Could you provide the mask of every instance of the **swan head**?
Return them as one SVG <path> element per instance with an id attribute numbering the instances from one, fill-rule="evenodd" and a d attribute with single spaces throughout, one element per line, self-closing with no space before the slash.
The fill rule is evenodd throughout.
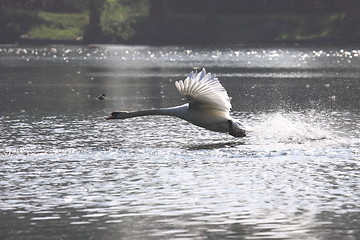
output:
<path id="1" fill-rule="evenodd" d="M 244 128 L 243 124 L 238 121 L 234 120 L 228 120 L 229 130 L 229 134 L 235 137 L 244 137 L 246 136 L 246 132 Z"/>
<path id="2" fill-rule="evenodd" d="M 117 119 L 123 119 L 127 118 L 127 113 L 129 112 L 120 111 L 122 112 L 112 112 L 111 115 L 112 116 L 106 117 L 106 120 Z"/>

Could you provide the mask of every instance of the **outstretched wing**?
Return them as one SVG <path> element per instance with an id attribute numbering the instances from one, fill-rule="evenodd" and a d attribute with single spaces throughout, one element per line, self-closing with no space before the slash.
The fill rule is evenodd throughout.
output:
<path id="1" fill-rule="evenodd" d="M 227 92 L 216 77 L 216 76 L 206 72 L 205 68 L 201 72 L 197 73 L 191 72 L 186 79 L 175 82 L 175 86 L 180 93 L 185 96 L 186 99 L 189 103 L 189 108 L 194 109 L 211 109 L 226 112 L 230 112 L 231 106 L 230 99 Z"/>

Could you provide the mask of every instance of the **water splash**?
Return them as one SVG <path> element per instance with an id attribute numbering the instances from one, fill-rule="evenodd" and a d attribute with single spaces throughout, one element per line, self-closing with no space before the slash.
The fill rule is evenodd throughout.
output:
<path id="1" fill-rule="evenodd" d="M 331 133 L 317 120 L 320 116 L 315 116 L 313 112 L 309 113 L 287 112 L 275 112 L 277 113 L 260 114 L 253 124 L 253 139 L 260 144 L 272 144 L 276 143 L 291 144 L 303 144 L 327 139 L 331 139 Z"/>

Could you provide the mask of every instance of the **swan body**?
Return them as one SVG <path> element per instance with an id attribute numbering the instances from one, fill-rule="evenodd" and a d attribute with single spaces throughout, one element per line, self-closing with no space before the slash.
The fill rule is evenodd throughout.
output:
<path id="1" fill-rule="evenodd" d="M 111 116 L 106 118 L 107 120 L 114 119 L 124 119 L 143 116 L 154 115 L 165 115 L 178 117 L 200 127 L 213 131 L 227 133 L 235 137 L 246 137 L 245 128 L 242 123 L 234 119 L 230 115 L 231 105 L 229 96 L 215 75 L 208 73 L 207 74 L 204 68 L 200 73 L 191 72 L 186 79 L 175 82 L 175 85 L 178 91 L 184 96 L 188 103 L 179 106 L 168 108 L 154 109 L 131 112 L 127 112 L 121 111 L 112 113 Z"/>

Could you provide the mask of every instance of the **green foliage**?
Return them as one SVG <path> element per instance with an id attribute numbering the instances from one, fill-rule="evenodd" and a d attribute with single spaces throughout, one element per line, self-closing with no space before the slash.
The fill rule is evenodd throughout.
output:
<path id="1" fill-rule="evenodd" d="M 79 13 L 83 12 L 87 10 L 88 2 L 90 0 L 39 0 L 42 1 L 43 5 L 41 9 L 46 11 L 62 13 Z"/>
<path id="2" fill-rule="evenodd" d="M 4 6 L 5 7 L 9 7 L 19 9 L 19 8 L 26 9 L 30 9 L 34 10 L 34 9 L 46 11 L 57 12 L 66 12 L 70 13 L 77 12 L 82 12 L 86 10 L 87 8 L 87 4 L 89 0 L 0 0 L 0 5 Z"/>
<path id="3" fill-rule="evenodd" d="M 101 22 L 101 26 L 103 35 L 106 41 L 113 43 L 126 42 L 132 39 L 136 35 L 136 31 L 134 27 L 138 17 L 147 14 L 147 1 L 143 0 L 108 0 L 102 13 Z"/>
<path id="4" fill-rule="evenodd" d="M 334 38 L 335 29 L 337 24 L 343 16 L 343 14 L 324 14 L 322 15 L 298 15 L 286 16 L 286 18 L 283 18 L 282 22 L 286 23 L 287 27 L 283 29 L 283 30 L 275 40 L 304 40 L 317 39 Z"/>
<path id="5" fill-rule="evenodd" d="M 32 38 L 60 39 L 75 39 L 82 35 L 84 29 L 88 22 L 88 15 L 85 13 L 57 13 L 43 12 L 39 12 L 38 16 L 42 20 L 42 24 L 40 24 L 34 27 L 29 31 L 28 36 Z"/>
<path id="6" fill-rule="evenodd" d="M 210 21 L 206 14 L 209 1 L 205 0 L 163 0 L 166 6 L 162 20 L 154 23 L 153 15 L 149 17 L 149 5 L 154 2 L 146 0 L 5 0 L 0 0 L 0 42 L 16 42 L 23 33 L 32 38 L 53 39 L 74 39 L 85 35 L 84 42 L 129 43 L 221 43 L 291 41 L 320 39 L 340 39 L 346 41 L 357 41 L 360 37 L 360 29 L 357 24 L 360 20 L 360 0 L 309 0 L 299 1 L 281 0 L 277 1 L 257 0 L 240 1 L 232 0 L 215 0 L 217 13 L 215 21 Z"/>
<path id="7" fill-rule="evenodd" d="M 31 10 L 17 9 L 9 7 L 0 7 L 0 42 L 6 43 L 10 43 L 18 40 L 21 34 L 25 34 L 32 25 L 32 24 L 37 23 L 40 21 L 37 16 L 36 12 Z"/>
<path id="8" fill-rule="evenodd" d="M 135 22 L 129 19 L 125 19 L 127 20 L 109 20 L 104 23 L 102 30 L 104 36 L 107 41 L 114 43 L 127 41 L 132 38 L 135 34 L 135 31 L 132 25 Z"/>

